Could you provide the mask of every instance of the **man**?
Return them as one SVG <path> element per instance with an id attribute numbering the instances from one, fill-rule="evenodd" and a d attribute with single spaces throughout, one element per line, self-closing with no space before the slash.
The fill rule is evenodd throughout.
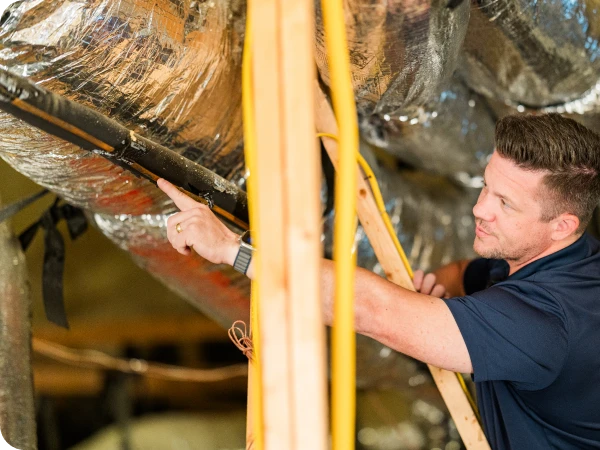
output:
<path id="1" fill-rule="evenodd" d="M 493 449 L 554 449 L 567 450 L 600 448 L 600 355 L 597 349 L 600 342 L 600 243 L 584 231 L 600 198 L 600 137 L 574 121 L 552 114 L 540 116 L 510 116 L 499 121 L 496 128 L 496 149 L 485 171 L 485 185 L 473 210 L 476 221 L 475 251 L 486 259 L 452 264 L 438 271 L 440 286 L 433 275 L 416 274 L 415 283 L 421 293 L 409 292 L 361 268 L 356 271 L 356 330 L 416 359 L 448 370 L 473 374 L 485 432 Z M 219 222 L 206 207 L 189 199 L 162 180 L 159 185 L 183 211 L 169 218 L 167 230 L 170 242 L 180 253 L 189 254 L 191 247 L 211 262 L 233 264 L 240 248 L 238 237 Z M 332 322 L 333 264 L 324 260 L 322 278 L 325 321 Z M 452 298 L 440 299 L 446 287 Z M 251 264 L 247 274 L 252 277 Z"/>

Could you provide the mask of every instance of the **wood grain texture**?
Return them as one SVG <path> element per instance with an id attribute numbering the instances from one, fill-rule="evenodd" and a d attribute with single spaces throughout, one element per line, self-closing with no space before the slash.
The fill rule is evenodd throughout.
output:
<path id="1" fill-rule="evenodd" d="M 320 186 L 321 182 L 320 153 L 315 137 L 314 118 L 314 95 L 313 82 L 315 75 L 313 48 L 314 6 L 310 0 L 278 0 L 281 14 L 281 33 L 282 117 L 284 166 L 281 174 L 284 178 L 286 216 L 285 243 L 287 259 L 284 263 L 286 270 L 290 319 L 290 348 L 292 375 L 291 386 L 293 402 L 293 438 L 295 449 L 327 450 L 327 403 L 325 329 L 323 321 L 320 284 L 320 274 L 322 251 L 320 240 L 321 232 L 321 215 Z"/>
<path id="2" fill-rule="evenodd" d="M 284 214 L 283 155 L 281 149 L 283 145 L 281 122 L 282 93 L 279 36 L 281 24 L 278 3 L 271 0 L 253 0 L 252 5 L 252 17 L 257 18 L 253 34 L 253 84 L 256 142 L 257 147 L 256 172 L 251 174 L 256 185 L 257 216 L 259 223 L 255 236 L 258 253 L 255 263 L 255 269 L 260 282 L 258 313 L 260 324 L 260 360 L 262 377 L 263 411 L 263 433 L 265 450 L 278 449 L 294 449 L 292 438 L 292 394 L 289 381 L 292 375 L 289 350 L 289 314 L 287 300 L 287 285 L 285 267 L 284 231 L 286 226 Z"/>
<path id="3" fill-rule="evenodd" d="M 259 222 L 257 272 L 260 278 L 259 306 L 261 371 L 262 375 L 264 450 L 303 449 L 325 450 L 327 446 L 327 408 L 325 335 L 320 298 L 320 268 L 321 254 L 320 233 L 320 154 L 316 145 L 314 126 L 314 92 L 312 84 L 315 76 L 312 35 L 314 30 L 313 4 L 306 0 L 253 0 L 253 17 L 259 18 L 253 37 L 253 82 L 257 153 L 256 173 L 252 174 L 257 186 L 257 212 Z"/>

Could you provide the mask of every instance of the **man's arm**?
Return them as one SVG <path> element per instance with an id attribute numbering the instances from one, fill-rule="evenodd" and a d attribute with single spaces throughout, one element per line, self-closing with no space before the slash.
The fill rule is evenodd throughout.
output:
<path id="1" fill-rule="evenodd" d="M 472 372 L 471 360 L 459 329 L 448 307 L 442 299 L 432 296 L 407 290 L 367 270 L 357 268 L 355 275 L 355 328 L 358 333 L 366 335 L 400 352 L 443 369 L 468 373 Z M 158 186 L 169 196 L 182 211 L 168 218 L 167 233 L 169 240 L 175 249 L 185 255 L 191 254 L 191 248 L 211 262 L 233 265 L 239 246 L 237 236 L 220 222 L 208 207 L 194 201 L 163 180 L 159 180 Z M 324 320 L 327 325 L 333 324 L 334 263 L 323 259 L 322 268 L 322 295 Z M 246 273 L 251 279 L 254 275 L 252 263 Z"/>
<path id="2" fill-rule="evenodd" d="M 471 360 L 461 333 L 448 307 L 442 299 L 428 295 L 407 290 L 365 269 L 357 268 L 355 275 L 355 328 L 358 333 L 368 336 L 400 352 L 419 360 L 443 369 L 466 373 L 472 373 Z M 332 261 L 324 260 L 322 274 L 322 298 L 324 306 L 324 315 L 326 324 L 331 325 L 333 321 L 334 276 L 334 265 Z"/>

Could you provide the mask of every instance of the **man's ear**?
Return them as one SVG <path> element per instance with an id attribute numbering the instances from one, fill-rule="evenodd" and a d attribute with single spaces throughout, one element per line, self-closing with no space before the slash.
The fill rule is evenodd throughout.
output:
<path id="1" fill-rule="evenodd" d="M 574 234 L 578 230 L 580 223 L 579 217 L 569 213 L 564 213 L 556 217 L 552 222 L 552 227 L 553 229 L 551 238 L 556 241 L 562 240 Z"/>

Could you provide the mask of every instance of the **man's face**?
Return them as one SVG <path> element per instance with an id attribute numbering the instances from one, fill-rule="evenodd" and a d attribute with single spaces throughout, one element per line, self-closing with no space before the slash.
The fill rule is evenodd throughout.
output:
<path id="1" fill-rule="evenodd" d="M 509 262 L 523 263 L 538 255 L 552 243 L 550 223 L 540 221 L 542 210 L 542 194 L 545 190 L 541 183 L 545 173 L 528 171 L 518 167 L 511 161 L 494 152 L 485 171 L 485 184 L 473 209 L 476 225 L 476 236 L 473 249 L 480 255 L 487 258 L 505 259 Z"/>

